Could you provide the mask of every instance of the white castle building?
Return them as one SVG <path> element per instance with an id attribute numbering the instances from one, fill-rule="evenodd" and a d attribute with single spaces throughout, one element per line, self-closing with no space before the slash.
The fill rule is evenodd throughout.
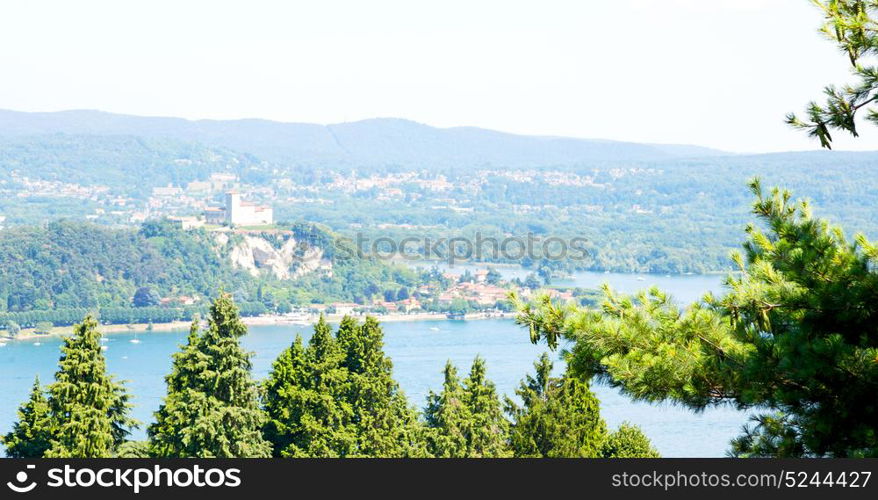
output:
<path id="1" fill-rule="evenodd" d="M 258 205 L 253 203 L 242 201 L 239 193 L 235 191 L 230 191 L 225 194 L 225 207 L 209 207 L 204 213 L 206 222 L 210 224 L 220 224 L 224 223 L 230 225 L 242 226 L 269 225 L 273 223 L 273 210 L 270 206 Z"/>

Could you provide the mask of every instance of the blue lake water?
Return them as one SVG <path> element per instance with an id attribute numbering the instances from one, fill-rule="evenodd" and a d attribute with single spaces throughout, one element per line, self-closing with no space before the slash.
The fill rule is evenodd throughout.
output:
<path id="1" fill-rule="evenodd" d="M 532 371 L 532 364 L 547 347 L 531 345 L 525 331 L 509 320 L 452 321 L 390 322 L 384 324 L 386 351 L 393 361 L 394 375 L 413 404 L 423 407 L 427 391 L 441 389 L 443 366 L 448 359 L 458 365 L 459 371 L 467 372 L 474 356 L 480 355 L 487 360 L 489 377 L 496 383 L 498 392 L 511 395 L 524 375 Z M 697 414 L 678 407 L 632 402 L 612 388 L 599 386 L 594 388 L 601 401 L 602 414 L 612 428 L 625 420 L 641 426 L 663 455 L 669 457 L 722 457 L 730 440 L 747 420 L 747 415 L 730 408 L 716 408 Z M 119 333 L 108 335 L 106 356 L 109 370 L 124 381 L 134 397 L 134 416 L 142 422 L 149 423 L 165 392 L 163 377 L 170 371 L 172 354 L 185 339 L 186 331 L 171 332 Z M 51 381 L 58 359 L 61 340 L 57 338 L 10 342 L 0 348 L 0 433 L 7 433 L 15 419 L 17 406 L 27 398 L 34 376 L 39 375 L 43 383 Z M 307 338 L 312 334 L 309 326 L 253 326 L 241 343 L 254 354 L 254 377 L 261 378 L 266 375 L 274 358 L 291 343 L 295 333 Z M 719 277 L 712 277 L 711 286 L 701 288 L 710 277 L 679 277 L 675 288 L 667 287 L 681 300 L 696 298 L 707 289 L 718 289 Z M 650 281 L 640 281 L 632 277 L 632 289 L 650 285 Z M 134 434 L 135 439 L 143 438 L 145 434 L 143 427 Z M 614 283 L 619 289 L 628 291 L 625 284 Z M 563 369 L 559 361 L 555 369 Z M 606 279 L 608 275 L 595 275 Z M 136 338 L 140 343 L 129 342 Z"/>
<path id="2" fill-rule="evenodd" d="M 604 273 L 585 271 L 579 271 L 564 279 L 553 279 L 550 286 L 569 287 L 577 287 L 595 289 L 608 282 L 615 291 L 626 293 L 632 293 L 654 285 L 671 295 L 678 302 L 687 303 L 699 300 L 708 291 L 718 293 L 722 291 L 722 283 L 725 275 L 719 274 L 697 275 L 668 275 L 646 274 Z M 422 267 L 428 269 L 434 266 L 441 270 L 461 274 L 487 268 L 487 263 L 457 263 L 453 265 L 442 262 L 413 261 L 408 264 L 412 267 Z M 522 280 L 535 271 L 517 266 L 500 265 L 494 267 L 507 281 L 517 277 Z"/>

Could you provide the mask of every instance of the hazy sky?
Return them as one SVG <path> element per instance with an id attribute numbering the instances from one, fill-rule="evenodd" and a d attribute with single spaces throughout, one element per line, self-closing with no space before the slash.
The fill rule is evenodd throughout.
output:
<path id="1" fill-rule="evenodd" d="M 93 109 L 134 114 L 210 118 L 258 117 L 283 121 L 331 123 L 374 117 L 402 117 L 437 126 L 471 125 L 519 133 L 574 136 L 648 142 L 700 144 L 735 151 L 767 151 L 816 148 L 816 144 L 782 124 L 786 111 L 799 111 L 828 84 L 850 80 L 846 59 L 817 32 L 821 14 L 806 0 L 649 0 L 419 1 L 415 0 L 209 1 L 26 1 L 0 5 L 0 108 L 34 111 Z M 860 141 L 837 140 L 838 148 L 878 149 L 878 129 L 864 126 Z"/>

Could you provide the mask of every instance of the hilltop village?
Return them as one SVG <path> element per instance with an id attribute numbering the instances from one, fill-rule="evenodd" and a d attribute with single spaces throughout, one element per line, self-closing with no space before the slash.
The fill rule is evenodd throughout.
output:
<path id="1" fill-rule="evenodd" d="M 177 217 L 186 225 L 270 225 L 273 221 L 285 219 L 275 214 L 280 206 L 284 216 L 294 215 L 303 209 L 327 211 L 352 199 L 366 201 L 378 207 L 385 203 L 427 213 L 445 213 L 465 217 L 487 208 L 481 206 L 504 186 L 543 186 L 547 189 L 605 191 L 620 179 L 659 175 L 662 171 L 638 168 L 616 168 L 590 175 L 560 170 L 519 170 L 485 169 L 454 175 L 421 171 L 385 173 L 329 172 L 322 177 L 311 179 L 296 179 L 282 175 L 248 180 L 230 171 L 215 171 L 202 180 L 136 189 L 129 185 L 118 186 L 35 179 L 20 171 L 11 171 L 9 180 L 0 180 L 0 194 L 11 195 L 29 204 L 46 199 L 73 202 L 76 211 L 86 210 L 82 217 L 103 224 L 136 224 L 166 216 Z M 584 201 L 576 205 L 529 202 L 523 199 L 510 201 L 508 208 L 513 214 L 535 216 L 547 214 L 562 216 L 579 212 L 600 213 L 610 207 L 596 201 Z M 635 199 L 622 207 L 611 207 L 632 214 L 650 215 L 655 213 L 655 208 Z M 238 222 L 231 222 L 228 194 L 239 194 L 240 204 L 236 205 Z M 179 159 L 174 162 L 180 167 L 191 166 L 187 159 Z M 385 226 L 405 228 L 406 224 L 385 222 Z M 356 222 L 347 221 L 348 227 L 356 227 Z M 233 170 L 234 162 L 224 167 Z"/>

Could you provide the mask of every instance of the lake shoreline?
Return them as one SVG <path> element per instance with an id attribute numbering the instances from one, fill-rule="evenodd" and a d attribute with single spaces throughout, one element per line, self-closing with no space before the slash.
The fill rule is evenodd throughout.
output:
<path id="1" fill-rule="evenodd" d="M 98 329 L 102 334 L 164 332 L 188 330 L 192 321 L 173 321 L 175 322 L 146 324 L 142 323 L 128 324 L 112 324 L 100 325 Z M 264 315 L 240 318 L 246 326 L 307 326 L 312 325 L 318 321 L 320 315 L 313 315 L 306 320 L 292 318 L 282 315 Z M 358 319 L 364 319 L 368 316 L 374 317 L 382 323 L 389 322 L 422 321 L 462 321 L 449 319 L 444 313 L 415 313 L 411 314 L 395 313 L 380 315 L 371 314 L 365 315 L 350 315 Z M 73 330 L 72 326 L 53 327 L 49 333 L 36 333 L 31 329 L 23 329 L 16 337 L 0 337 L 0 341 L 8 342 L 32 340 L 44 338 L 52 338 L 71 334 Z M 515 316 L 511 313 L 491 313 L 478 312 L 467 314 L 463 320 L 511 319 Z M 345 315 L 337 314 L 323 315 L 329 323 L 339 323 Z"/>
<path id="2" fill-rule="evenodd" d="M 671 291 L 672 296 L 682 304 L 686 304 L 700 300 L 704 293 L 708 291 L 723 293 L 718 276 L 731 274 L 719 271 L 700 274 L 683 274 L 665 275 L 645 273 L 598 273 L 585 271 L 578 273 L 573 281 L 561 279 L 553 282 L 555 288 L 576 288 L 597 289 L 601 283 L 608 282 L 612 283 L 614 289 L 622 293 L 631 294 L 654 285 L 666 291 Z M 100 331 L 105 334 L 122 333 L 136 333 L 152 331 L 187 331 L 191 323 L 185 320 L 168 323 L 153 323 L 151 329 L 149 323 L 100 325 Z M 265 315 L 261 316 L 242 318 L 246 326 L 296 325 L 300 326 L 313 324 L 318 320 L 318 315 L 310 315 L 306 321 L 282 315 Z M 372 315 L 382 322 L 415 321 L 444 321 L 449 320 L 444 313 L 423 313 L 405 314 L 397 312 L 381 315 Z M 72 326 L 52 327 L 48 334 L 37 334 L 31 329 L 24 329 L 14 338 L 0 336 L 0 343 L 21 340 L 30 340 L 68 335 L 72 332 Z M 466 320 L 492 319 L 509 319 L 515 316 L 511 313 L 473 313 L 466 315 Z M 678 283 L 692 280 L 701 283 L 696 291 L 681 297 Z M 496 265 L 500 271 L 519 270 L 525 269 L 513 264 Z M 343 315 L 333 314 L 326 316 L 328 321 L 337 323 Z M 474 263 L 458 263 L 460 270 Z M 354 317 L 364 318 L 366 315 Z"/>

